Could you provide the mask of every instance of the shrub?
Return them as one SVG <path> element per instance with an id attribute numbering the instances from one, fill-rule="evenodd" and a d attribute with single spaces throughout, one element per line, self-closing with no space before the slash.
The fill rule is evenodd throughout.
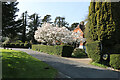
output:
<path id="1" fill-rule="evenodd" d="M 86 52 L 87 50 L 88 57 L 92 58 L 92 61 L 95 62 L 100 62 L 101 58 L 101 54 L 100 41 L 94 41 L 96 42 L 87 43 L 86 46 Z"/>
<path id="2" fill-rule="evenodd" d="M 11 47 L 15 47 L 15 44 L 10 44 L 9 46 Z"/>
<path id="3" fill-rule="evenodd" d="M 59 55 L 65 57 L 70 57 L 73 51 L 73 47 L 72 47 L 68 45 L 57 45 L 53 46 L 45 45 L 32 45 L 32 49 L 38 51 L 44 52 L 50 54 Z"/>
<path id="4" fill-rule="evenodd" d="M 31 44 L 29 43 L 24 43 L 24 47 L 26 48 L 30 48 L 29 47 L 31 48 Z"/>
<path id="5" fill-rule="evenodd" d="M 120 69 L 120 54 L 111 54 L 110 57 L 110 66 L 116 69 Z"/>
<path id="6" fill-rule="evenodd" d="M 73 53 L 73 57 L 86 58 L 87 56 L 87 54 L 86 54 L 84 49 L 81 49 L 78 48 L 74 49 Z"/>
<path id="7" fill-rule="evenodd" d="M 71 56 L 74 49 L 72 46 L 68 45 L 64 45 L 62 51 L 62 56 L 65 57 L 70 57 Z"/>

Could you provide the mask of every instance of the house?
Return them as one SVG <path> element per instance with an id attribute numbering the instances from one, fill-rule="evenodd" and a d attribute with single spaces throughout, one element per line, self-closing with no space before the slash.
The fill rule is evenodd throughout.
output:
<path id="1" fill-rule="evenodd" d="M 75 33 L 80 32 L 81 33 L 80 37 L 84 38 L 84 32 L 85 26 L 83 20 L 73 31 L 73 32 L 77 32 Z M 76 44 L 76 48 L 77 47 L 81 49 L 85 48 L 84 47 L 85 42 L 82 42 L 81 40 L 80 44 Z"/>

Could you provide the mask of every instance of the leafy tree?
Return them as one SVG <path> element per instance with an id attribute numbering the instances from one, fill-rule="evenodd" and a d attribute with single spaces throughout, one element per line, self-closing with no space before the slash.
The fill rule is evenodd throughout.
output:
<path id="1" fill-rule="evenodd" d="M 69 24 L 66 22 L 64 17 L 57 16 L 59 17 L 56 17 L 54 22 L 55 26 L 58 25 L 58 27 L 62 27 L 63 26 L 67 27 Z"/>
<path id="2" fill-rule="evenodd" d="M 35 43 L 36 42 L 34 38 L 35 31 L 36 31 L 38 26 L 41 26 L 41 22 L 39 18 L 40 18 L 38 14 L 35 13 L 29 16 L 30 21 L 28 27 L 29 29 L 27 35 L 28 39 L 32 41 L 32 43 Z"/>
<path id="3" fill-rule="evenodd" d="M 43 17 L 45 18 L 42 19 L 43 24 L 45 22 L 49 23 L 47 22 L 51 23 L 53 22 L 49 22 L 53 19 L 51 19 L 51 15 L 47 15 Z"/>
<path id="4" fill-rule="evenodd" d="M 19 33 L 20 26 L 18 26 L 22 23 L 21 22 L 20 20 L 15 21 L 17 20 L 15 20 L 17 16 L 16 13 L 17 12 L 20 10 L 16 7 L 18 4 L 18 2 L 2 2 L 2 36 L 11 38 L 12 39 L 17 36 L 18 31 Z"/>

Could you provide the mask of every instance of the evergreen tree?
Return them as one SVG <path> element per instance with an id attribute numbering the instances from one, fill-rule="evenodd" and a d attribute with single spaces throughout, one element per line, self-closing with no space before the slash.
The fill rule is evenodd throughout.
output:
<path id="1" fill-rule="evenodd" d="M 29 29 L 27 35 L 28 39 L 32 41 L 32 43 L 35 43 L 36 41 L 34 38 L 35 31 L 36 31 L 38 26 L 41 26 L 41 22 L 39 18 L 41 17 L 37 16 L 39 15 L 35 13 L 29 16 L 30 21 L 28 27 Z M 44 20 L 46 21 L 45 18 Z"/>
<path id="2" fill-rule="evenodd" d="M 27 19 L 28 15 L 26 10 L 23 14 L 22 12 L 22 24 L 21 28 L 22 32 L 22 42 L 25 42 L 26 40 L 26 34 L 27 22 L 28 22 Z"/>
<path id="3" fill-rule="evenodd" d="M 63 26 L 68 27 L 69 24 L 66 22 L 64 17 L 57 16 L 59 17 L 56 17 L 54 22 L 55 26 L 58 25 L 58 27 L 62 27 Z"/>
<path id="4" fill-rule="evenodd" d="M 76 22 L 76 23 L 71 24 L 71 29 L 73 30 L 77 27 L 79 23 Z"/>
<path id="5" fill-rule="evenodd" d="M 16 13 L 17 12 L 20 10 L 16 7 L 18 4 L 18 2 L 2 2 L 2 36 L 11 38 L 11 39 L 15 38 L 18 34 L 16 33 L 18 33 L 20 28 L 21 22 L 20 20 L 15 21 L 17 20 L 15 20 L 17 16 Z"/>
<path id="6" fill-rule="evenodd" d="M 119 16 L 120 12 L 119 13 L 120 6 L 120 2 L 92 2 L 90 3 L 88 19 L 89 25 L 87 26 L 86 27 L 90 26 L 89 27 L 89 31 L 90 35 L 89 37 L 92 41 L 96 41 L 97 40 L 101 41 L 104 46 L 114 46 L 116 44 L 120 44 L 120 38 L 117 36 L 120 36 L 120 14 Z"/>

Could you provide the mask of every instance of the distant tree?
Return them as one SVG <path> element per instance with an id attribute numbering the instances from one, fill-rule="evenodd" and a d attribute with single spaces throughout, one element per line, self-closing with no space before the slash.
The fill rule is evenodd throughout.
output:
<path id="1" fill-rule="evenodd" d="M 22 42 L 25 42 L 26 40 L 26 34 L 27 22 L 28 22 L 27 19 L 28 15 L 26 10 L 23 14 L 22 12 L 22 28 L 21 26 L 22 34 Z"/>
<path id="2" fill-rule="evenodd" d="M 40 27 L 41 26 L 41 22 L 40 17 L 38 14 L 35 13 L 29 16 L 30 21 L 28 25 L 28 27 L 29 29 L 27 34 L 28 40 L 31 40 L 33 44 L 34 43 L 37 41 L 34 39 L 35 30 L 36 32 L 38 25 Z"/>
<path id="3" fill-rule="evenodd" d="M 76 23 L 71 24 L 71 29 L 73 30 L 77 27 L 79 23 L 76 22 Z"/>
<path id="4" fill-rule="evenodd" d="M 49 23 L 47 22 L 51 23 L 53 22 L 49 22 L 53 19 L 51 19 L 51 15 L 47 15 L 43 17 L 45 18 L 42 19 L 43 24 L 45 22 Z"/>
<path id="5" fill-rule="evenodd" d="M 7 37 L 9 37 L 11 39 L 15 38 L 18 34 L 17 34 L 19 31 L 21 23 L 21 20 L 15 20 L 17 16 L 16 13 L 17 12 L 20 10 L 16 7 L 18 4 L 18 2 L 2 2 L 2 36 Z"/>
<path id="6" fill-rule="evenodd" d="M 84 21 L 81 21 L 79 25 L 80 29 L 84 32 L 85 28 Z"/>
<path id="7" fill-rule="evenodd" d="M 56 17 L 54 22 L 55 26 L 58 25 L 58 27 L 62 27 L 63 26 L 67 27 L 69 24 L 69 23 L 65 21 L 65 17 L 61 17 L 60 16 Z"/>

